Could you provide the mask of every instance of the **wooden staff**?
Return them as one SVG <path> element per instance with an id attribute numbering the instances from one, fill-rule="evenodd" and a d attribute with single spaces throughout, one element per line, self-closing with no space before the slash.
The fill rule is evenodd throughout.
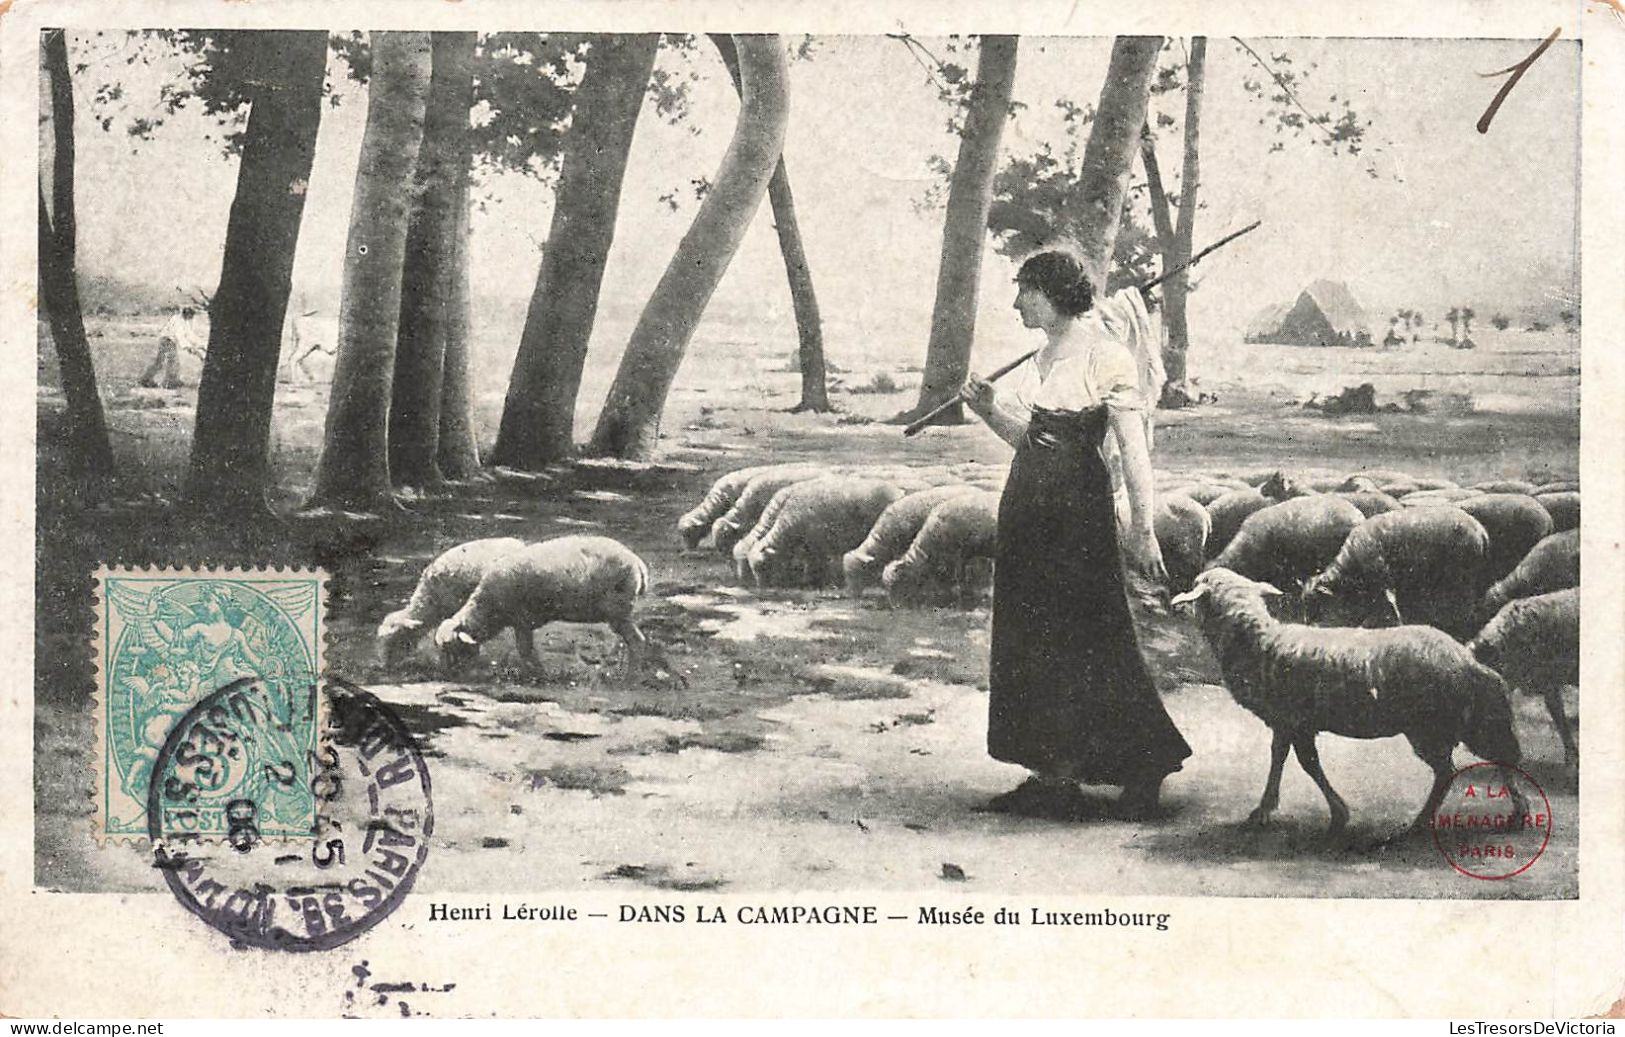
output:
<path id="1" fill-rule="evenodd" d="M 1138 287 L 1142 294 L 1147 293 L 1174 275 L 1197 264 L 1202 258 L 1262 225 L 1259 220 L 1222 238 L 1202 249 L 1186 262 L 1153 278 Z M 907 437 L 915 435 L 929 425 L 938 417 L 962 401 L 956 393 L 905 427 L 902 433 Z M 984 379 L 989 383 L 997 381 L 1036 355 L 1038 350 L 1034 349 L 995 370 Z"/>

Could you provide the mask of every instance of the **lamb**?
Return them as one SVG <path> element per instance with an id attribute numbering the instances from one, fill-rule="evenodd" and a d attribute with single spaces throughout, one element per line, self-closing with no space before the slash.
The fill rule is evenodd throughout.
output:
<path id="1" fill-rule="evenodd" d="M 617 540 L 597 535 L 568 535 L 524 546 L 498 558 L 489 564 L 465 604 L 439 626 L 434 639 L 444 652 L 478 645 L 511 627 L 522 660 L 535 662 L 534 630 L 550 622 L 607 623 L 627 646 L 627 668 L 632 669 L 646 655 L 663 662 L 632 619 L 635 600 L 646 592 L 650 582 L 649 571 L 643 560 Z"/>
<path id="2" fill-rule="evenodd" d="M 1312 495 L 1275 504 L 1248 516 L 1229 545 L 1208 563 L 1208 568 L 1223 568 L 1297 592 L 1308 579 L 1333 561 L 1349 533 L 1366 519 L 1353 504 L 1332 495 Z"/>
<path id="3" fill-rule="evenodd" d="M 1193 590 L 1174 599 L 1175 603 L 1195 602 L 1202 631 L 1219 661 L 1232 699 L 1262 719 L 1272 732 L 1271 765 L 1263 796 L 1247 820 L 1250 825 L 1265 825 L 1278 805 L 1280 780 L 1289 749 L 1326 798 L 1332 836 L 1344 830 L 1351 812 L 1332 787 L 1319 761 L 1315 738 L 1323 731 L 1355 738 L 1379 738 L 1402 734 L 1435 775 L 1432 788 L 1409 830 L 1425 830 L 1446 793 L 1454 772 L 1453 751 L 1463 741 L 1474 754 L 1505 767 L 1516 767 L 1523 757 L 1513 728 L 1509 698 L 1504 680 L 1446 634 L 1428 626 L 1405 626 L 1380 630 L 1319 628 L 1280 622 L 1269 613 L 1265 597 L 1280 591 L 1224 568 L 1210 568 L 1200 575 Z M 1518 820 L 1526 813 L 1526 805 L 1509 779 Z"/>
<path id="4" fill-rule="evenodd" d="M 1303 592 L 1306 619 L 1336 626 L 1427 624 L 1464 641 L 1474 631 L 1474 611 L 1487 581 L 1484 576 L 1489 536 L 1475 519 L 1455 507 L 1400 509 L 1363 520 L 1347 537 L 1332 564 L 1308 581 Z"/>
<path id="5" fill-rule="evenodd" d="M 700 503 L 677 520 L 676 527 L 687 549 L 694 550 L 710 531 L 713 523 L 731 508 L 751 479 L 775 466 L 763 465 L 738 469 L 724 474 L 713 483 Z"/>
<path id="6" fill-rule="evenodd" d="M 906 552 L 934 508 L 955 496 L 980 491 L 962 484 L 940 486 L 906 495 L 886 508 L 876 520 L 862 544 L 843 555 L 842 565 L 847 593 L 854 595 L 861 594 L 866 585 L 887 564 Z"/>
<path id="7" fill-rule="evenodd" d="M 1380 514 L 1400 509 L 1402 505 L 1398 500 L 1380 491 L 1343 491 L 1335 495 L 1350 502 L 1368 518 Z"/>
<path id="8" fill-rule="evenodd" d="M 1580 525 L 1581 511 L 1581 499 L 1578 491 L 1553 491 L 1536 494 L 1534 499 L 1545 508 L 1553 521 L 1553 533 L 1576 528 Z"/>
<path id="9" fill-rule="evenodd" d="M 1254 489 L 1249 488 L 1230 492 L 1216 499 L 1207 506 L 1211 521 L 1211 526 L 1207 546 L 1210 557 L 1216 555 L 1225 548 L 1238 531 L 1245 519 L 1255 512 L 1270 506 L 1275 503 Z"/>
<path id="10" fill-rule="evenodd" d="M 1580 530 L 1574 529 L 1549 535 L 1534 546 L 1509 574 L 1491 586 L 1482 599 L 1478 616 L 1485 622 L 1492 618 L 1510 601 L 1579 586 L 1581 573 Z"/>
<path id="11" fill-rule="evenodd" d="M 881 480 L 831 477 L 795 484 L 786 495 L 771 526 L 761 533 L 747 560 L 758 586 L 799 584 L 817 586 L 827 583 L 840 566 L 843 553 L 860 545 L 885 509 L 905 494 L 895 484 Z"/>
<path id="12" fill-rule="evenodd" d="M 412 648 L 423 633 L 458 611 L 477 586 L 486 571 L 494 561 L 525 546 L 525 540 L 503 537 L 476 540 L 457 545 L 439 555 L 424 568 L 405 607 L 386 615 L 378 627 L 376 637 L 380 661 L 385 667 L 396 665 Z"/>
<path id="13" fill-rule="evenodd" d="M 714 546 L 725 557 L 731 556 L 733 545 L 752 528 L 771 499 L 780 489 L 798 482 L 831 475 L 830 470 L 821 466 L 807 464 L 777 466 L 750 479 L 731 508 L 712 524 L 711 533 Z"/>
<path id="14" fill-rule="evenodd" d="M 966 587 L 966 563 L 973 559 L 993 559 L 996 547 L 999 498 L 994 494 L 972 491 L 941 502 L 932 510 L 905 552 L 885 566 L 882 575 L 883 584 L 892 600 L 902 599 L 927 584 L 951 585 L 962 594 Z"/>
<path id="15" fill-rule="evenodd" d="M 1578 765 L 1578 749 L 1564 713 L 1562 687 L 1579 685 L 1580 615 L 1579 588 L 1571 588 L 1511 601 L 1503 607 L 1468 646 L 1477 660 L 1500 674 L 1509 686 L 1541 695 L 1559 735 L 1569 767 Z"/>
<path id="16" fill-rule="evenodd" d="M 1162 498 L 1158 503 L 1153 521 L 1153 528 L 1161 550 L 1172 590 L 1183 590 L 1189 587 L 1205 562 L 1207 542 L 1212 526 L 1212 521 L 1205 506 L 1183 494 L 1171 494 Z"/>
<path id="17" fill-rule="evenodd" d="M 1458 506 L 1480 522 L 1489 536 L 1489 551 L 1487 558 L 1490 582 L 1500 579 L 1509 573 L 1536 543 L 1554 531 L 1554 523 L 1550 514 L 1532 497 L 1520 494 L 1488 494 L 1459 502 Z"/>

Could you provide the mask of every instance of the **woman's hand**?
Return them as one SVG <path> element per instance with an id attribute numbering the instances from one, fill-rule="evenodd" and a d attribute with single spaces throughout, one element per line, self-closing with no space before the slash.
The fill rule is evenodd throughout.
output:
<path id="1" fill-rule="evenodd" d="M 974 375 L 970 375 L 958 393 L 960 399 L 975 413 L 985 419 L 992 412 L 996 399 L 995 390 L 990 383 Z"/>
<path id="2" fill-rule="evenodd" d="M 1158 541 L 1152 528 L 1136 524 L 1127 531 L 1125 547 L 1129 558 L 1141 574 L 1148 579 L 1155 581 L 1160 585 L 1166 587 L 1169 579 Z"/>

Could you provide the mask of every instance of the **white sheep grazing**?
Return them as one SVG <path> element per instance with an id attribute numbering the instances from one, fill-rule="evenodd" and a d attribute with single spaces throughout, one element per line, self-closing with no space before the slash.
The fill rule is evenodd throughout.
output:
<path id="1" fill-rule="evenodd" d="M 1486 559 L 1490 538 L 1476 519 L 1453 506 L 1396 510 L 1366 519 L 1349 533 L 1333 562 L 1307 582 L 1302 595 L 1308 620 L 1333 626 L 1364 626 L 1422 624 L 1436 627 L 1463 641 L 1474 631 L 1474 611 L 1487 584 Z"/>
<path id="2" fill-rule="evenodd" d="M 1503 607 L 1468 646 L 1478 660 L 1498 672 L 1510 686 L 1542 696 L 1564 748 L 1566 762 L 1571 766 L 1578 764 L 1578 748 L 1566 722 L 1561 688 L 1579 685 L 1580 617 L 1579 589 L 1575 587 L 1540 595 L 1513 600 Z"/>
<path id="3" fill-rule="evenodd" d="M 1222 567 L 1296 593 L 1312 575 L 1324 569 L 1336 556 L 1348 534 L 1366 519 L 1359 509 L 1342 498 L 1327 494 L 1313 494 L 1270 505 L 1248 515 L 1226 547 L 1208 563 L 1210 567 Z"/>
<path id="4" fill-rule="evenodd" d="M 607 624 L 627 644 L 629 669 L 636 666 L 642 657 L 651 653 L 646 639 L 633 620 L 634 601 L 646 592 L 650 581 L 648 567 L 635 553 L 614 539 L 593 535 L 568 535 L 524 546 L 493 561 L 461 608 L 439 626 L 435 640 L 443 650 L 477 646 L 511 627 L 521 657 L 529 663 L 535 661 L 534 630 L 554 621 Z"/>
<path id="5" fill-rule="evenodd" d="M 1171 590 L 1183 590 L 1189 587 L 1206 560 L 1206 546 L 1212 524 L 1208 510 L 1198 502 L 1183 493 L 1162 495 L 1157 503 L 1153 521 L 1153 529 L 1162 553 Z"/>
<path id="6" fill-rule="evenodd" d="M 1279 802 L 1279 785 L 1289 749 L 1326 798 L 1334 835 L 1346 826 L 1350 810 L 1330 785 L 1319 761 L 1315 738 L 1322 731 L 1355 738 L 1379 738 L 1402 734 L 1434 774 L 1433 786 L 1411 829 L 1427 828 L 1454 775 L 1453 750 L 1459 742 L 1487 761 L 1514 768 L 1521 760 L 1505 684 L 1499 675 L 1476 660 L 1467 648 L 1432 626 L 1408 626 L 1384 629 L 1322 628 L 1280 622 L 1270 614 L 1265 598 L 1280 591 L 1220 567 L 1203 571 L 1191 592 L 1177 596 L 1173 603 L 1195 602 L 1202 630 L 1220 664 L 1228 690 L 1236 702 L 1259 717 L 1272 731 L 1271 764 L 1264 794 L 1248 820 L 1254 825 L 1266 824 Z M 1518 819 L 1527 809 L 1511 780 Z"/>
<path id="7" fill-rule="evenodd" d="M 779 490 L 794 483 L 830 475 L 829 468 L 811 464 L 787 464 L 773 466 L 750 479 L 732 506 L 712 524 L 711 531 L 713 544 L 724 557 L 731 557 L 732 550 L 737 541 L 752 529 L 768 503 Z"/>
<path id="8" fill-rule="evenodd" d="M 1552 515 L 1532 497 L 1521 494 L 1484 494 L 1473 498 L 1460 501 L 1457 506 L 1480 522 L 1489 536 L 1488 563 L 1491 583 L 1507 575 L 1534 546 L 1555 530 Z"/>
<path id="9" fill-rule="evenodd" d="M 782 502 L 771 526 L 761 533 L 748 558 L 748 567 L 758 586 L 823 586 L 839 571 L 844 553 L 860 545 L 882 512 L 905 494 L 894 483 L 881 480 L 835 476 L 794 484 Z"/>
<path id="10" fill-rule="evenodd" d="M 743 584 L 751 580 L 750 556 L 761 537 L 772 527 L 796 483 L 784 487 L 773 495 L 750 530 L 734 544 L 731 550 L 736 579 Z"/>
<path id="11" fill-rule="evenodd" d="M 1580 530 L 1574 529 L 1548 535 L 1535 545 L 1509 574 L 1491 586 L 1481 602 L 1477 618 L 1486 623 L 1510 601 L 1579 586 L 1581 570 L 1581 551 Z"/>
<path id="12" fill-rule="evenodd" d="M 934 509 L 945 501 L 959 495 L 978 491 L 964 484 L 948 484 L 908 494 L 888 506 L 875 521 L 864 541 L 843 556 L 842 565 L 848 594 L 859 595 L 870 581 L 885 565 L 899 557 L 906 551 Z"/>
<path id="13" fill-rule="evenodd" d="M 404 607 L 385 616 L 378 628 L 376 636 L 380 661 L 384 666 L 394 666 L 409 651 L 423 633 L 457 612 L 477 586 L 490 564 L 497 559 L 523 547 L 526 542 L 516 538 L 487 538 L 468 542 L 454 546 L 431 561 L 422 572 L 409 600 Z"/>
<path id="14" fill-rule="evenodd" d="M 728 472 L 715 480 L 702 500 L 677 520 L 676 528 L 686 547 L 691 550 L 697 547 L 710 531 L 713 523 L 731 508 L 751 479 L 774 466 L 766 465 L 743 468 Z"/>
<path id="15" fill-rule="evenodd" d="M 966 564 L 973 559 L 993 559 L 996 550 L 999 495 L 973 490 L 944 501 L 932 509 L 906 551 L 884 567 L 881 580 L 890 597 L 898 601 L 926 585 L 951 586 L 962 596 L 966 589 Z"/>
<path id="16" fill-rule="evenodd" d="M 1534 498 L 1548 513 L 1553 521 L 1553 532 L 1559 532 L 1579 527 L 1581 518 L 1581 497 L 1579 491 L 1551 491 L 1536 494 Z"/>

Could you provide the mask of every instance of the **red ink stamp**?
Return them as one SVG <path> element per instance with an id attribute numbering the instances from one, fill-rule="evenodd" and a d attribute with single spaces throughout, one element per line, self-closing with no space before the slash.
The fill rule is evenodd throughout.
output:
<path id="1" fill-rule="evenodd" d="M 1542 787 L 1520 768 L 1483 761 L 1457 771 L 1429 822 L 1437 848 L 1455 870 L 1465 876 L 1492 881 L 1509 879 L 1529 869 L 1543 854 L 1549 842 L 1553 823 L 1550 801 Z"/>

